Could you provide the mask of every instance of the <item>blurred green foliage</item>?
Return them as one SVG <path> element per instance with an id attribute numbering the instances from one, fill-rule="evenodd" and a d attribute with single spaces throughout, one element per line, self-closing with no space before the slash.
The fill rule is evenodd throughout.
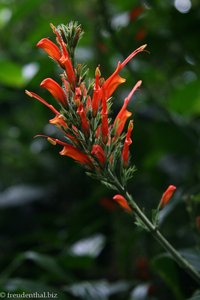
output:
<path id="1" fill-rule="evenodd" d="M 0 135 L 0 168 L 1 172 L 0 185 L 0 291 L 15 293 L 51 292 L 57 294 L 57 299 L 84 299 L 89 300 L 124 299 L 134 300 L 151 299 L 200 299 L 196 284 L 164 254 L 160 255 L 163 251 L 149 235 L 138 230 L 131 219 L 113 204 L 111 192 L 86 176 L 83 171 L 69 159 L 58 156 L 58 147 L 54 147 L 39 139 L 31 139 L 38 133 L 53 135 L 54 131 L 48 123 L 51 113 L 41 105 L 24 94 L 25 88 L 42 94 L 38 84 L 46 77 L 58 78 L 57 67 L 44 53 L 34 46 L 43 37 L 54 38 L 49 26 L 50 22 L 56 25 L 76 19 L 86 31 L 77 51 L 77 60 L 88 65 L 92 77 L 97 64 L 101 65 L 102 74 L 105 78 L 112 73 L 117 63 L 142 44 L 148 44 L 148 52 L 141 54 L 123 70 L 122 75 L 128 81 L 115 92 L 113 110 L 116 114 L 124 98 L 137 80 L 143 79 L 142 88 L 132 100 L 129 108 L 133 113 L 135 121 L 134 139 L 132 149 L 132 158 L 138 170 L 129 187 L 139 205 L 149 210 L 156 206 L 165 188 L 170 184 L 176 185 L 178 189 L 172 201 L 161 214 L 161 229 L 173 244 L 184 253 L 197 269 L 199 268 L 200 225 L 197 218 L 200 214 L 200 65 L 199 39 L 200 5 L 198 0 L 188 1 L 84 0 L 65 1 L 25 0 L 0 0 L 0 7 Z"/>

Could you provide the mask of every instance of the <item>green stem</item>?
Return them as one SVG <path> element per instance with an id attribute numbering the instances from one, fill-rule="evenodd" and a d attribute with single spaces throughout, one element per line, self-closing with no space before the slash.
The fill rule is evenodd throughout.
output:
<path id="1" fill-rule="evenodd" d="M 171 254 L 172 257 L 177 264 L 182 268 L 199 284 L 200 284 L 200 273 L 196 271 L 192 265 L 175 249 L 161 233 L 158 229 L 146 216 L 143 212 L 138 206 L 135 202 L 132 197 L 120 183 L 116 178 L 110 171 L 109 174 L 112 180 L 120 193 L 121 194 L 125 197 L 136 216 L 141 220 L 144 225 L 144 226 L 167 252 Z"/>

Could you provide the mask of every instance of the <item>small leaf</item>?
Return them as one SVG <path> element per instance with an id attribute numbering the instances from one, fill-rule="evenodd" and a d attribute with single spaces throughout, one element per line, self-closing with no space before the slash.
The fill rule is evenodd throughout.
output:
<path id="1" fill-rule="evenodd" d="M 101 183 L 105 185 L 107 188 L 118 191 L 118 189 L 113 185 L 107 182 L 102 180 Z"/>

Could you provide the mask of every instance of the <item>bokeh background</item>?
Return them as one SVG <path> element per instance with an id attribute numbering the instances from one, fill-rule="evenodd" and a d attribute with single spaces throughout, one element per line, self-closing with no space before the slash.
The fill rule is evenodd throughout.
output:
<path id="1" fill-rule="evenodd" d="M 107 77 L 113 72 L 117 63 L 142 44 L 148 44 L 148 51 L 137 56 L 120 74 L 128 80 L 115 91 L 113 110 L 117 112 L 124 98 L 137 80 L 142 79 L 143 83 L 140 90 L 130 103 L 129 109 L 133 112 L 135 123 L 132 151 L 132 159 L 138 170 L 128 186 L 140 206 L 145 208 L 148 214 L 156 207 L 163 192 L 169 184 L 177 185 L 177 191 L 173 199 L 161 214 L 161 230 L 173 244 L 178 249 L 199 269 L 200 223 L 200 89 L 200 4 L 198 0 L 139 1 L 135 0 L 75 0 L 71 1 L 21 0 L 0 0 L 0 7 L 0 272 L 0 292 L 25 293 L 42 292 L 57 293 L 57 299 L 75 299 L 98 300 L 118 299 L 137 300 L 199 299 L 196 283 L 175 264 L 152 238 L 134 225 L 134 221 L 117 206 L 112 201 L 113 192 L 86 176 L 81 168 L 69 159 L 58 155 L 59 147 L 53 147 L 42 139 L 32 139 L 36 134 L 41 133 L 53 136 L 54 130 L 47 122 L 52 117 L 51 112 L 38 102 L 26 96 L 23 90 L 28 89 L 44 95 L 38 85 L 46 77 L 59 78 L 57 66 L 35 45 L 42 37 L 54 38 L 48 23 L 56 25 L 76 20 L 81 24 L 85 32 L 76 53 L 77 61 L 88 64 L 92 78 L 96 67 L 100 63 L 103 77 Z"/>

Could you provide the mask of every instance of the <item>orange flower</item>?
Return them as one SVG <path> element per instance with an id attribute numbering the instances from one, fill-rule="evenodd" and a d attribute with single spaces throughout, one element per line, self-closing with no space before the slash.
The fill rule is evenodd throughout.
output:
<path id="1" fill-rule="evenodd" d="M 101 88 L 99 84 L 99 79 L 101 74 L 99 68 L 100 67 L 97 67 L 95 73 L 95 81 L 93 94 L 92 101 L 92 113 L 94 118 L 96 116 L 99 105 L 99 103 L 101 96 L 102 93 Z"/>
<path id="2" fill-rule="evenodd" d="M 50 123 L 57 126 L 59 128 L 63 128 L 61 127 L 65 128 L 69 128 L 68 127 L 64 119 L 63 120 L 63 116 L 61 114 L 57 114 L 59 115 L 56 115 L 53 119 L 49 120 L 49 124 Z"/>
<path id="3" fill-rule="evenodd" d="M 59 48 L 58 48 L 56 44 L 55 44 L 50 40 L 48 38 L 44 38 L 42 39 L 38 42 L 36 46 L 42 49 L 54 60 L 58 62 L 59 62 L 59 61 L 61 57 L 61 52 Z"/>
<path id="4" fill-rule="evenodd" d="M 128 204 L 127 201 L 122 195 L 118 194 L 114 196 L 113 199 L 124 209 L 128 212 L 132 212 L 132 210 Z"/>
<path id="5" fill-rule="evenodd" d="M 120 64 L 120 70 L 135 56 L 139 53 L 141 52 L 146 48 L 147 44 L 141 46 L 135 50 L 121 63 Z"/>
<path id="6" fill-rule="evenodd" d="M 76 87 L 75 89 L 74 102 L 76 103 L 77 107 L 79 107 L 82 95 L 82 92 L 80 87 Z"/>
<path id="7" fill-rule="evenodd" d="M 126 80 L 118 75 L 119 71 L 122 69 L 120 63 L 118 63 L 118 65 L 116 69 L 113 73 L 103 84 L 102 89 L 104 90 L 105 94 L 106 100 L 111 96 L 118 86 L 126 81 Z"/>
<path id="8" fill-rule="evenodd" d="M 66 143 L 63 148 L 61 152 L 60 150 L 60 155 L 67 156 L 73 159 L 81 164 L 85 164 L 86 165 L 91 166 L 91 159 L 85 154 L 73 146 L 69 144 Z"/>
<path id="9" fill-rule="evenodd" d="M 127 110 L 126 110 L 125 106 L 126 108 L 126 104 L 124 101 L 124 104 L 122 108 L 115 119 L 114 123 L 115 137 L 120 136 L 124 128 L 125 124 L 127 120 L 132 114 L 132 113 Z"/>
<path id="10" fill-rule="evenodd" d="M 50 24 L 53 31 L 56 35 L 57 37 L 57 41 L 59 44 L 62 50 L 62 55 L 59 61 L 60 64 L 66 71 L 68 79 L 71 85 L 74 87 L 76 79 L 76 78 L 73 66 L 68 52 L 65 44 L 59 32 L 53 24 Z"/>
<path id="11" fill-rule="evenodd" d="M 106 99 L 103 94 L 102 105 L 101 117 L 102 119 L 102 124 L 101 128 L 102 132 L 102 139 L 105 145 L 108 141 L 108 135 L 109 131 L 108 124 L 108 117 L 107 106 Z"/>
<path id="12" fill-rule="evenodd" d="M 82 103 L 80 103 L 79 108 L 78 106 L 77 112 L 79 115 L 80 116 L 82 129 L 84 134 L 88 136 L 89 134 L 89 122 L 86 116 L 86 113 Z"/>
<path id="13" fill-rule="evenodd" d="M 161 208 L 165 206 L 169 201 L 173 195 L 176 189 L 177 188 L 173 185 L 169 185 L 169 186 L 163 194 L 159 205 Z"/>
<path id="14" fill-rule="evenodd" d="M 29 96 L 34 98 L 38 100 L 46 106 L 51 110 L 57 115 L 61 114 L 59 112 L 59 111 L 56 110 L 52 105 L 47 102 L 42 98 L 40 96 L 33 92 L 31 92 L 27 90 L 25 90 L 25 93 Z"/>
<path id="15" fill-rule="evenodd" d="M 146 44 L 138 48 L 129 55 L 122 63 L 120 61 L 115 71 L 113 73 L 104 83 L 102 87 L 102 88 L 105 92 L 106 99 L 107 99 L 111 96 L 118 86 L 120 84 L 126 81 L 125 80 L 125 79 L 119 76 L 118 74 L 125 66 L 130 60 L 140 52 L 141 52 L 145 49 L 146 45 Z"/>
<path id="16" fill-rule="evenodd" d="M 91 106 L 91 98 L 92 97 L 88 96 L 86 102 L 86 106 L 85 110 L 86 108 L 86 113 L 90 110 Z"/>
<path id="17" fill-rule="evenodd" d="M 106 160 L 106 158 L 105 153 L 103 149 L 100 145 L 96 144 L 94 144 L 92 148 L 91 154 L 95 156 L 96 156 L 96 157 L 102 166 L 103 164 L 104 166 L 104 164 Z"/>
<path id="18" fill-rule="evenodd" d="M 46 78 L 41 82 L 40 86 L 48 90 L 57 101 L 64 106 L 66 106 L 67 101 L 66 100 L 66 96 L 63 90 L 59 84 L 57 82 L 50 78 Z"/>
<path id="19" fill-rule="evenodd" d="M 125 140 L 122 152 L 122 158 L 123 166 L 126 168 L 128 166 L 129 156 L 129 147 L 132 143 L 131 137 L 131 133 L 133 129 L 133 123 L 132 119 L 129 123 L 129 124 Z"/>
<path id="20" fill-rule="evenodd" d="M 137 82 L 129 94 L 128 97 L 125 98 L 124 103 L 121 109 L 115 119 L 114 123 L 113 127 L 114 125 L 115 134 L 116 136 L 120 136 L 124 128 L 125 124 L 127 120 L 132 114 L 131 112 L 130 112 L 126 109 L 129 102 L 131 98 L 135 92 L 140 86 L 142 82 L 141 80 Z"/>

